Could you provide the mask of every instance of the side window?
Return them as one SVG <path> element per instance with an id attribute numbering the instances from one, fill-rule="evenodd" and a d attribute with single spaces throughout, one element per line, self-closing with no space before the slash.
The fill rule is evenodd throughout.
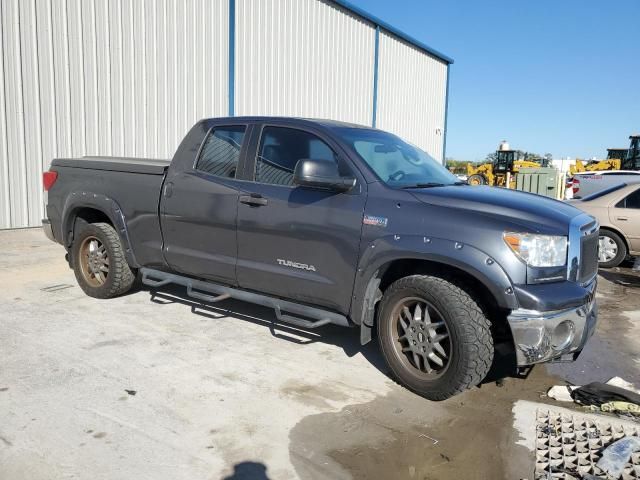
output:
<path id="1" fill-rule="evenodd" d="M 640 188 L 639 188 L 627 196 L 625 200 L 624 207 L 628 208 L 639 209 L 640 209 Z"/>
<path id="2" fill-rule="evenodd" d="M 243 126 L 216 127 L 208 134 L 195 167 L 197 170 L 225 178 L 235 178 L 238 166 L 239 157 L 246 127 Z"/>
<path id="3" fill-rule="evenodd" d="M 265 127 L 263 133 L 256 164 L 255 181 L 264 183 L 289 186 L 293 186 L 293 175 L 295 166 L 298 160 L 307 158 L 314 159 L 326 159 L 338 162 L 336 156 L 327 144 L 314 135 L 300 130 L 280 127 Z"/>

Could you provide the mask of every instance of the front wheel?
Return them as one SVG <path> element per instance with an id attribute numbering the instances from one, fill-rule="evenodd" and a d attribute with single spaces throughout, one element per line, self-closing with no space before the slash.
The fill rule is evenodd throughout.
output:
<path id="1" fill-rule="evenodd" d="M 379 309 L 378 326 L 379 343 L 384 357 L 395 378 L 406 387 L 430 400 L 443 400 L 480 383 L 488 372 L 492 364 L 494 351 L 489 321 L 469 294 L 447 280 L 435 276 L 415 275 L 400 279 L 391 285 L 385 292 Z"/>
<path id="2" fill-rule="evenodd" d="M 97 298 L 111 298 L 125 293 L 130 290 L 136 278 L 126 261 L 123 249 L 118 234 L 112 226 L 106 223 L 94 223 L 90 224 L 83 224 L 76 233 L 71 250 L 73 269 L 79 285 L 87 295 Z"/>
<path id="3" fill-rule="evenodd" d="M 479 185 L 487 185 L 488 181 L 487 181 L 486 177 L 480 174 L 473 174 L 468 177 L 467 182 L 470 185 L 476 186 Z"/>

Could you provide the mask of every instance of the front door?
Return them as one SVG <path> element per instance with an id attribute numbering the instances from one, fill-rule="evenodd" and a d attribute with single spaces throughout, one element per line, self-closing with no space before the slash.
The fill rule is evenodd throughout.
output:
<path id="1" fill-rule="evenodd" d="M 636 252 L 640 251 L 640 185 L 638 188 L 609 210 L 610 221 L 626 236 L 629 242 L 630 250 Z"/>
<path id="2" fill-rule="evenodd" d="M 215 126 L 209 131 L 194 163 L 181 171 L 169 172 L 165 184 L 161 206 L 165 259 L 171 268 L 184 274 L 211 279 L 219 282 L 235 285 L 237 248 L 236 236 L 238 200 L 240 193 L 238 176 L 247 125 Z"/>
<path id="3" fill-rule="evenodd" d="M 355 169 L 336 154 L 337 147 L 329 140 L 309 131 L 278 126 L 264 126 L 257 143 L 253 165 L 255 182 L 248 187 L 249 195 L 241 196 L 238 208 L 238 253 L 237 276 L 240 287 L 294 300 L 320 305 L 344 313 L 348 312 L 358 259 L 363 214 L 366 198 L 366 184 L 358 178 L 357 184 L 351 191 L 343 193 L 293 186 L 293 173 L 296 162 L 302 158 L 329 159 L 338 162 L 341 174 L 355 177 Z"/>

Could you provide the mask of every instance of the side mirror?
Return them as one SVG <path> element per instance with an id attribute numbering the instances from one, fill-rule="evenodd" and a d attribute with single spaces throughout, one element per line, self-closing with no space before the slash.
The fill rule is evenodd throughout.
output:
<path id="1" fill-rule="evenodd" d="M 338 167 L 335 161 L 323 159 L 301 159 L 296 164 L 294 171 L 294 184 L 306 187 L 331 190 L 344 192 L 349 190 L 355 186 L 356 179 L 352 177 L 341 177 L 338 170 Z"/>

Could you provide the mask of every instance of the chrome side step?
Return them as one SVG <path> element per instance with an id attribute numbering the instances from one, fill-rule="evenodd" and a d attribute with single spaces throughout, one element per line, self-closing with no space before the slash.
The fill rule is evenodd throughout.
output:
<path id="1" fill-rule="evenodd" d="M 187 295 L 193 298 L 210 303 L 214 303 L 231 298 L 272 308 L 275 310 L 276 317 L 279 321 L 304 328 L 313 329 L 328 324 L 333 324 L 347 327 L 351 325 L 348 319 L 343 315 L 333 312 L 264 295 L 174 274 L 143 267 L 140 271 L 142 275 L 142 283 L 152 288 L 158 288 L 170 284 L 183 285 L 187 290 Z M 294 315 L 282 313 L 284 311 Z"/>

